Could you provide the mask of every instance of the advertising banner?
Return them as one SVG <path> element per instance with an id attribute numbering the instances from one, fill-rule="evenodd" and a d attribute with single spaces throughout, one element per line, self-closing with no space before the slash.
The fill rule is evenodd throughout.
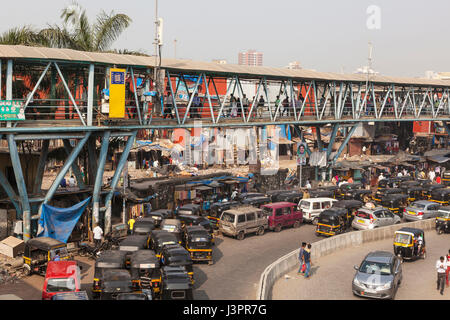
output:
<path id="1" fill-rule="evenodd" d="M 126 69 L 116 69 L 112 68 L 110 71 L 110 77 L 109 100 L 109 118 L 125 118 L 125 77 Z"/>

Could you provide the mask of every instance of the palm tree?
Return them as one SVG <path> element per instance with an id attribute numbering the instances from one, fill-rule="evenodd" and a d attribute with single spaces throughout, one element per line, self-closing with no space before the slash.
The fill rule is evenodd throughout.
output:
<path id="1" fill-rule="evenodd" d="M 33 27 L 29 26 L 24 26 L 22 27 L 18 27 L 12 28 L 0 35 L 0 44 L 14 45 L 18 45 L 39 46 L 45 44 L 45 40 L 39 33 L 39 31 L 36 31 Z"/>
<path id="2" fill-rule="evenodd" d="M 131 18 L 124 14 L 116 14 L 112 11 L 109 15 L 103 10 L 97 15 L 95 23 L 91 24 L 87 17 L 86 10 L 81 7 L 77 2 L 71 2 L 73 3 L 62 10 L 61 15 L 63 22 L 63 26 L 53 25 L 38 31 L 29 26 L 14 28 L 0 35 L 0 44 L 19 45 L 37 45 L 58 48 L 67 48 L 85 51 L 108 51 L 111 45 L 130 24 L 132 22 Z"/>

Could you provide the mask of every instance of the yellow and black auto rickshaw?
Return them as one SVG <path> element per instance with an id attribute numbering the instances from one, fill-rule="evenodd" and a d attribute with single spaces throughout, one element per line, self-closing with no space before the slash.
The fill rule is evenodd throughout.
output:
<path id="1" fill-rule="evenodd" d="M 357 200 L 339 200 L 341 201 L 334 202 L 332 206 L 334 208 L 342 208 L 346 210 L 347 210 L 347 214 L 346 219 L 347 227 L 348 229 L 351 225 L 354 217 L 355 217 L 356 213 L 360 208 L 364 206 L 364 202 Z"/>
<path id="2" fill-rule="evenodd" d="M 426 200 L 426 197 L 423 196 L 423 188 L 420 186 L 411 186 L 410 188 L 406 189 L 404 189 L 405 194 L 407 194 L 408 198 L 407 200 L 408 204 L 409 204 L 415 201 L 422 200 Z"/>
<path id="3" fill-rule="evenodd" d="M 208 231 L 203 227 L 198 225 L 196 226 L 186 226 L 184 230 L 184 234 L 183 241 L 186 249 L 189 253 L 191 257 L 192 261 L 205 261 L 211 265 L 213 264 L 212 249 L 212 238 Z"/>
<path id="4" fill-rule="evenodd" d="M 395 232 L 394 241 L 394 254 L 398 256 L 401 260 L 405 259 L 409 260 L 421 258 L 424 259 L 426 258 L 426 246 L 425 241 L 424 230 L 415 228 L 404 227 L 399 230 Z"/>
<path id="5" fill-rule="evenodd" d="M 65 243 L 49 237 L 38 237 L 31 239 L 25 243 L 23 258 L 23 271 L 25 275 L 30 275 L 34 273 L 42 275 L 45 275 L 48 262 L 54 260 L 71 260 L 72 256 L 67 252 L 67 244 Z"/>
<path id="6" fill-rule="evenodd" d="M 446 186 L 450 186 L 450 171 L 446 172 L 444 172 L 442 178 L 442 184 Z"/>
<path id="7" fill-rule="evenodd" d="M 450 233 L 450 206 L 445 206 L 447 207 L 441 207 L 439 210 L 439 214 L 436 218 L 436 224 L 435 226 L 437 234 L 448 233 Z"/>
<path id="8" fill-rule="evenodd" d="M 399 188 L 385 188 L 383 189 L 378 189 L 372 197 L 372 199 L 375 203 L 380 205 L 383 197 L 384 197 L 391 194 L 402 194 L 403 192 L 403 190 Z"/>
<path id="9" fill-rule="evenodd" d="M 346 232 L 348 228 L 347 210 L 343 208 L 333 207 L 322 212 L 321 212 L 318 218 L 318 222 L 316 226 L 316 235 L 318 236 L 322 235 L 323 236 L 332 236 Z"/>
<path id="10" fill-rule="evenodd" d="M 141 291 L 150 290 L 152 293 L 152 295 L 157 295 L 160 291 L 161 278 L 160 269 L 160 263 L 153 250 L 139 250 L 132 253 L 130 260 L 131 262 L 130 267 L 130 271 L 133 287 L 137 291 Z"/>
<path id="11" fill-rule="evenodd" d="M 403 217 L 403 213 L 405 208 L 407 207 L 407 203 L 408 195 L 400 194 L 389 194 L 381 198 L 381 206 L 388 209 L 395 214 L 401 217 Z"/>
<path id="12" fill-rule="evenodd" d="M 94 274 L 92 290 L 93 299 L 100 298 L 103 288 L 103 281 L 105 276 L 105 272 L 109 270 L 126 269 L 126 260 L 127 252 L 118 250 L 108 250 L 102 252 L 96 260 L 94 270 Z"/>
<path id="13" fill-rule="evenodd" d="M 431 193 L 431 198 L 428 200 L 430 201 L 438 203 L 444 206 L 449 205 L 450 203 L 450 188 L 440 188 L 433 190 Z"/>
<path id="14" fill-rule="evenodd" d="M 426 184 L 421 187 L 423 187 L 423 191 L 422 193 L 425 200 L 429 200 L 432 198 L 432 194 L 433 192 L 439 190 L 437 189 L 441 189 L 445 188 L 445 186 L 441 184 L 431 183 L 433 184 Z"/>

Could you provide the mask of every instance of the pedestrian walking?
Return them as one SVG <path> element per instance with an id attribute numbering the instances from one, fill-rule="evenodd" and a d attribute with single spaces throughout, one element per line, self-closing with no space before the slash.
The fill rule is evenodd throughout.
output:
<path id="1" fill-rule="evenodd" d="M 93 235 L 95 248 L 98 248 L 100 245 L 102 240 L 103 232 L 102 228 L 98 225 L 93 229 Z"/>
<path id="2" fill-rule="evenodd" d="M 306 246 L 306 242 L 302 242 L 299 252 L 299 256 L 298 257 L 300 266 L 299 267 L 298 274 L 304 274 L 306 267 L 304 260 L 304 253 Z"/>
<path id="3" fill-rule="evenodd" d="M 431 168 L 430 168 L 428 173 L 428 177 L 431 182 L 433 182 L 435 178 L 436 174 L 435 176 L 435 171 Z"/>
<path id="4" fill-rule="evenodd" d="M 449 250 L 447 255 L 446 256 L 447 267 L 446 274 L 446 286 L 449 287 L 449 282 L 448 277 L 450 269 L 450 250 Z"/>
<path id="5" fill-rule="evenodd" d="M 310 243 L 308 243 L 306 248 L 303 253 L 303 258 L 306 266 L 305 275 L 304 274 L 305 279 L 309 279 L 310 275 L 311 263 L 311 247 L 312 247 Z"/>
<path id="6" fill-rule="evenodd" d="M 237 101 L 235 97 L 233 96 L 232 95 L 230 100 L 231 106 L 231 117 L 237 117 L 237 112 L 238 110 L 237 105 Z"/>
<path id="7" fill-rule="evenodd" d="M 441 256 L 439 260 L 436 262 L 437 276 L 437 290 L 440 290 L 440 294 L 443 295 L 444 290 L 445 286 L 446 275 L 447 267 L 447 263 L 444 258 L 444 256 Z"/>
<path id="8" fill-rule="evenodd" d="M 242 103 L 244 111 L 244 116 L 248 116 L 247 115 L 249 111 L 249 100 L 246 96 L 246 94 L 243 94 Z"/>
<path id="9" fill-rule="evenodd" d="M 261 95 L 259 100 L 258 102 L 257 111 L 258 117 L 262 118 L 263 111 L 265 102 L 263 96 Z"/>
<path id="10" fill-rule="evenodd" d="M 289 110 L 289 99 L 286 95 L 286 98 L 283 100 L 282 105 L 283 108 L 282 109 L 281 116 L 287 115 Z"/>
<path id="11" fill-rule="evenodd" d="M 165 109 L 163 118 L 165 119 L 169 117 L 172 119 L 174 119 L 174 117 L 172 113 L 173 107 L 173 100 L 171 92 L 168 92 L 168 93 L 164 99 Z"/>
<path id="12" fill-rule="evenodd" d="M 133 235 L 134 231 L 133 227 L 134 228 L 135 219 L 132 216 L 131 219 L 129 219 L 127 223 L 129 226 L 129 234 L 132 235 Z"/>

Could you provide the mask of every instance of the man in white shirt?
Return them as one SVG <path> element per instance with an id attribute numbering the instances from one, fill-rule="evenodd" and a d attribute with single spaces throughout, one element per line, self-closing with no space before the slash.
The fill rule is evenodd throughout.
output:
<path id="1" fill-rule="evenodd" d="M 429 181 L 430 179 L 432 183 L 433 182 L 435 177 L 435 173 L 431 168 L 428 174 Z"/>
<path id="2" fill-rule="evenodd" d="M 76 181 L 73 175 L 69 178 L 68 183 L 70 188 L 71 187 L 75 187 L 76 185 Z"/>
<path id="3" fill-rule="evenodd" d="M 94 241 L 95 247 L 98 248 L 100 246 L 102 238 L 103 232 L 102 228 L 98 225 L 93 229 Z"/>
<path id="4" fill-rule="evenodd" d="M 440 294 L 443 295 L 444 290 L 445 286 L 446 277 L 447 263 L 442 255 L 439 260 L 436 262 L 437 276 L 437 290 L 440 290 Z"/>
<path id="5" fill-rule="evenodd" d="M 384 179 L 385 179 L 385 176 L 384 178 L 383 173 L 381 173 L 378 178 L 378 182 Z"/>
<path id="6" fill-rule="evenodd" d="M 397 177 L 402 177 L 403 175 L 401 171 L 399 171 L 397 175 Z"/>
<path id="7" fill-rule="evenodd" d="M 233 200 L 237 197 L 238 193 L 237 189 L 236 189 L 232 192 L 231 196 L 231 200 Z"/>
<path id="8" fill-rule="evenodd" d="M 311 185 L 309 181 L 307 179 L 305 187 L 308 189 L 311 189 Z"/>

